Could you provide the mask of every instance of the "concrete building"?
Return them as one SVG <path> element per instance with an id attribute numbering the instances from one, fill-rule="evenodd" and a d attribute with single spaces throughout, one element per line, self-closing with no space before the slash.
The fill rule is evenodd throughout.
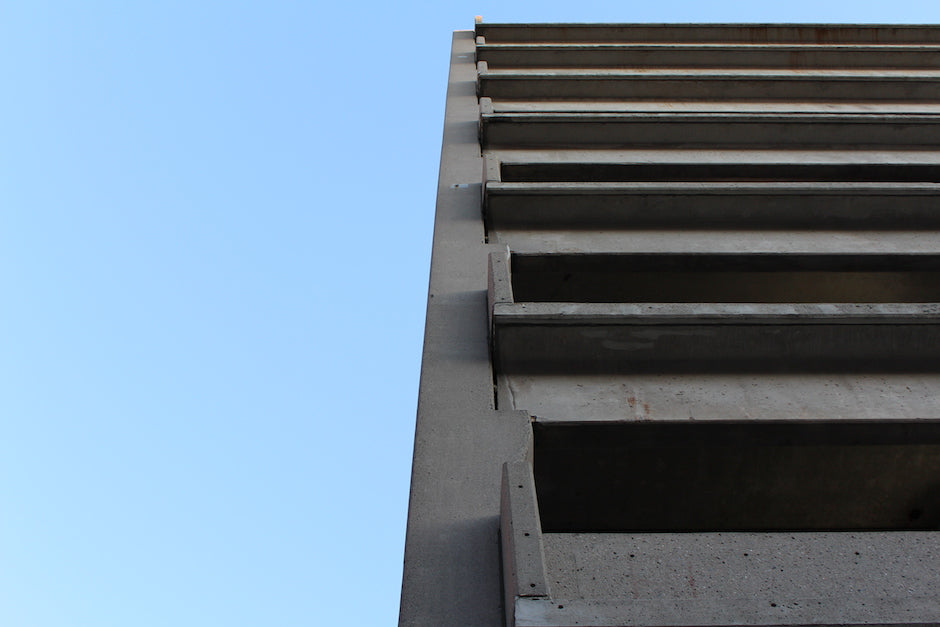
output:
<path id="1" fill-rule="evenodd" d="M 940 27 L 816 25 L 480 25 L 454 34 L 435 227 L 400 618 L 401 625 L 549 626 L 692 625 L 940 625 Z"/>

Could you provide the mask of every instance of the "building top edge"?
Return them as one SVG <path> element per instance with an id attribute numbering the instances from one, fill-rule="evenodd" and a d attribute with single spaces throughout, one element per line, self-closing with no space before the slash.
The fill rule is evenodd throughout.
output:
<path id="1" fill-rule="evenodd" d="M 594 24 L 560 23 L 480 23 L 475 24 L 475 34 L 487 43 L 560 42 L 713 42 L 731 43 L 864 44 L 933 43 L 940 42 L 940 24 L 839 24 L 731 23 L 598 23 Z"/>
<path id="2" fill-rule="evenodd" d="M 488 28 L 552 27 L 576 28 L 581 29 L 612 28 L 636 28 L 655 27 L 678 28 L 710 28 L 721 27 L 738 28 L 742 27 L 757 28 L 862 28 L 868 29 L 883 28 L 899 29 L 912 28 L 921 28 L 940 29 L 940 23 L 837 23 L 763 22 L 759 23 L 741 22 L 648 22 L 624 23 L 528 22 L 513 23 L 507 22 L 482 22 L 475 25 L 475 29 Z"/>

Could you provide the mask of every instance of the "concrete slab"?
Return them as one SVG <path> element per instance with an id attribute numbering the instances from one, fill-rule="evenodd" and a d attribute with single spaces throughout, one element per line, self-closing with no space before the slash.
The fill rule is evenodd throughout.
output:
<path id="1" fill-rule="evenodd" d="M 940 619 L 940 604 L 936 597 L 936 582 L 940 580 L 940 534 L 926 532 L 841 533 L 593 534 L 544 534 L 546 564 L 554 594 L 550 602 L 527 605 L 516 625 L 824 625 L 936 625 Z"/>
<path id="2" fill-rule="evenodd" d="M 493 113 L 482 115 L 482 140 L 492 147 L 568 148 L 587 145 L 628 148 L 648 147 L 695 148 L 711 147 L 764 149 L 772 147 L 857 150 L 890 149 L 915 149 L 934 150 L 940 142 L 940 118 L 927 114 L 827 114 L 767 113 L 763 114 L 703 113 L 570 113 Z M 547 85 L 544 91 L 548 98 L 559 85 Z M 923 97 L 934 101 L 940 98 L 940 85 L 938 91 Z M 715 93 L 726 93 L 724 87 L 715 86 Z M 660 99 L 663 95 L 650 92 L 649 98 Z M 807 86 L 807 92 L 814 92 L 817 87 Z"/>
<path id="3" fill-rule="evenodd" d="M 567 67 L 588 68 L 621 67 L 753 68 L 936 68 L 937 46 L 919 45 L 744 44 L 660 43 L 634 44 L 594 43 L 590 44 L 560 43 L 486 44 L 485 39 L 477 48 L 478 59 L 487 62 L 490 69 L 523 68 L 554 68 Z"/>
<path id="4" fill-rule="evenodd" d="M 904 417 L 940 420 L 940 373 L 814 374 L 696 373 L 692 374 L 639 374 L 627 376 L 611 374 L 577 375 L 505 375 L 511 398 L 504 400 L 517 409 L 524 409 L 544 422 L 568 422 L 575 419 L 587 422 L 625 421 L 720 421 L 724 420 L 769 421 L 787 420 L 880 421 Z"/>
<path id="5" fill-rule="evenodd" d="M 519 253 L 583 253 L 587 252 L 616 253 L 692 252 L 703 253 L 810 253 L 824 251 L 849 254 L 876 251 L 891 253 L 919 252 L 926 253 L 940 252 L 940 230 L 908 231 L 882 231 L 862 230 L 854 231 L 814 230 L 698 229 L 694 230 L 612 229 L 579 230 L 565 229 L 502 229 L 490 231 L 490 241 L 507 245 Z"/>
<path id="6" fill-rule="evenodd" d="M 933 25 L 869 24 L 858 25 L 842 24 L 596 24 L 572 23 L 540 24 L 493 24 L 481 23 L 476 25 L 475 34 L 484 38 L 487 43 L 556 42 L 582 42 L 587 43 L 620 42 L 634 43 L 645 42 L 675 43 L 679 42 L 774 43 L 824 44 L 940 44 L 940 29 Z"/>

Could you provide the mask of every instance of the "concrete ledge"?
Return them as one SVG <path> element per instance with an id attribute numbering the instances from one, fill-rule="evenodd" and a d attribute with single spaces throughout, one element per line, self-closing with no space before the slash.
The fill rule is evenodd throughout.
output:
<path id="1" fill-rule="evenodd" d="M 558 148 L 594 146 L 657 147 L 695 148 L 704 147 L 738 148 L 833 147 L 848 150 L 883 149 L 887 148 L 933 150 L 940 142 L 940 116 L 891 114 L 761 114 L 687 113 L 677 114 L 655 113 L 585 113 L 581 114 L 545 113 L 495 113 L 481 116 L 483 144 L 485 148 Z M 940 97 L 940 91 L 931 98 Z"/>
<path id="2" fill-rule="evenodd" d="M 487 43 L 552 42 L 578 42 L 593 43 L 610 42 L 629 43 L 648 42 L 675 43 L 679 42 L 772 43 L 847 44 L 940 44 L 940 28 L 934 25 L 871 24 L 867 25 L 831 24 L 597 24 L 571 23 L 517 24 L 480 23 L 475 26 L 475 35 L 484 37 Z"/>
<path id="3" fill-rule="evenodd" d="M 938 284 L 931 269 L 937 260 L 933 255 L 746 255 L 750 269 L 763 271 L 740 274 L 734 270 L 739 255 L 641 255 L 606 256 L 595 264 L 593 256 L 558 256 L 512 257 L 511 265 L 527 264 L 522 274 L 505 262 L 491 266 L 492 272 L 506 272 L 499 284 L 512 284 L 514 297 L 531 302 L 506 302 L 505 290 L 493 297 L 492 324 L 494 355 L 501 374 L 529 373 L 780 372 L 933 372 L 940 369 L 940 307 L 932 287 Z M 648 295 L 669 295 L 673 281 L 682 294 L 694 293 L 699 302 L 657 302 Z M 792 286 L 818 302 L 775 302 L 778 288 L 786 301 Z M 534 302 L 549 294 L 560 294 L 582 302 Z M 681 268 L 689 271 L 636 272 L 639 268 L 664 270 Z M 857 302 L 861 293 L 882 302 Z M 642 302 L 610 302 L 624 299 Z"/>
<path id="4" fill-rule="evenodd" d="M 861 102 L 827 102 L 775 101 L 771 102 L 723 101 L 665 101 L 647 100 L 641 101 L 619 100 L 569 101 L 545 101 L 505 100 L 494 102 L 490 99 L 485 99 L 490 103 L 484 113 L 514 113 L 518 112 L 541 113 L 560 113 L 565 112 L 588 113 L 621 113 L 640 112 L 663 113 L 730 113 L 739 114 L 762 113 L 807 114 L 824 114 L 841 113 L 872 114 L 872 104 Z M 940 102 L 886 102 L 877 104 L 877 113 L 921 115 L 940 113 Z"/>
<path id="5" fill-rule="evenodd" d="M 940 625 L 938 605 L 931 597 L 903 598 L 875 598 L 864 601 L 823 603 L 812 597 L 804 598 L 805 608 L 776 605 L 772 606 L 765 600 L 727 599 L 650 599 L 615 602 L 587 601 L 580 599 L 517 599 L 515 606 L 515 627 L 622 627 L 626 625 L 649 627 L 673 627 L 680 625 L 691 627 L 739 627 L 744 624 L 759 627 L 855 627 L 936 627 Z M 896 616 L 911 617 L 903 622 L 893 622 Z"/>
<path id="6" fill-rule="evenodd" d="M 776 324 L 781 325 L 869 325 L 886 324 L 909 325 L 940 324 L 940 303 L 878 303 L 868 304 L 846 303 L 760 304 L 724 303 L 504 303 L 495 304 L 494 316 L 500 325 L 523 325 L 556 326 L 585 325 L 596 326 L 699 325 L 708 326 L 725 324 L 746 325 Z"/>
<path id="7" fill-rule="evenodd" d="M 556 583 L 551 600 L 524 599 L 516 604 L 517 625 L 541 626 L 580 625 L 597 627 L 691 625 L 727 626 L 734 625 L 940 625 L 940 606 L 932 590 L 940 574 L 940 535 L 930 532 L 831 532 L 825 533 L 571 534 L 544 534 L 547 568 Z"/>
<path id="8" fill-rule="evenodd" d="M 729 319 L 720 324 L 598 326 L 593 324 L 545 325 L 503 325 L 496 317 L 495 341 L 499 371 L 506 374 L 674 373 L 715 373 L 936 372 L 940 369 L 940 324 L 897 324 L 887 321 L 883 324 L 736 324 Z"/>
<path id="9" fill-rule="evenodd" d="M 727 101 L 731 100 L 762 101 L 873 102 L 882 101 L 935 102 L 940 92 L 937 82 L 939 74 L 936 70 L 894 70 L 876 71 L 854 70 L 744 70 L 656 69 L 639 71 L 623 70 L 488 70 L 482 61 L 484 68 L 479 77 L 479 95 L 498 100 L 630 100 Z"/>
<path id="10" fill-rule="evenodd" d="M 586 68 L 639 66 L 643 67 L 732 68 L 936 68 L 937 46 L 919 45 L 743 44 L 620 43 L 592 44 L 561 43 L 488 44 L 484 41 L 477 44 L 477 58 L 486 61 L 492 69 L 523 68 L 552 68 L 571 67 Z"/>
<path id="11" fill-rule="evenodd" d="M 764 373 L 760 372 L 619 374 L 507 374 L 502 376 L 501 399 L 538 417 L 539 424 L 568 423 L 575 419 L 583 424 L 621 422 L 720 422 L 732 420 L 751 422 L 798 420 L 838 422 L 864 422 L 881 423 L 907 419 L 940 421 L 940 371 L 918 373 L 901 370 L 894 373 Z"/>
<path id="12" fill-rule="evenodd" d="M 489 181 L 485 188 L 485 208 L 489 228 L 664 228 L 706 228 L 710 226 L 816 228 L 924 228 L 940 226 L 940 207 L 936 200 L 940 192 L 940 183 L 793 182 L 742 183 L 728 182 L 602 182 L 578 183 L 554 182 L 509 182 Z"/>
<path id="13" fill-rule="evenodd" d="M 940 317 L 937 305 L 872 305 L 810 304 L 804 305 L 668 304 L 594 304 L 540 303 L 499 305 L 494 312 L 494 342 L 500 373 L 514 373 L 689 372 L 854 372 L 937 371 L 940 367 Z"/>

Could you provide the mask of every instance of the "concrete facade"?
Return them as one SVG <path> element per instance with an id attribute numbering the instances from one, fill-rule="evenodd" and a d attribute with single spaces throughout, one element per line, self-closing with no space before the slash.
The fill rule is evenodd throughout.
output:
<path id="1" fill-rule="evenodd" d="M 400 617 L 400 625 L 616 626 L 647 625 L 940 625 L 940 27 L 817 25 L 480 25 L 454 34 L 434 235 Z"/>

